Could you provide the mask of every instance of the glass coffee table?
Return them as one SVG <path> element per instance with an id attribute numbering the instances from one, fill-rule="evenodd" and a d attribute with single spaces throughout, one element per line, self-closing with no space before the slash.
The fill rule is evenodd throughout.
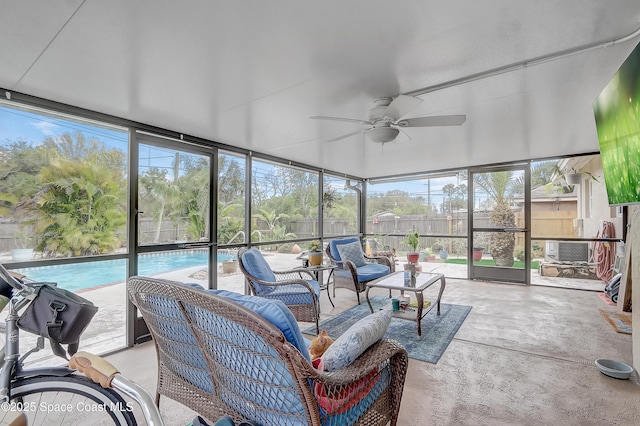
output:
<path id="1" fill-rule="evenodd" d="M 417 301 L 417 307 L 411 307 L 409 306 L 405 309 L 400 309 L 392 312 L 393 317 L 415 321 L 417 322 L 417 328 L 418 336 L 421 336 L 421 320 L 433 307 L 437 305 L 437 314 L 440 315 L 440 301 L 446 285 L 445 275 L 437 273 L 428 273 L 422 272 L 416 275 L 415 286 L 405 286 L 404 271 L 399 271 L 368 283 L 365 294 L 367 302 L 372 313 L 374 312 L 369 297 L 369 290 L 372 288 L 384 288 L 390 290 L 390 296 L 392 290 L 399 290 L 403 295 L 405 292 L 414 293 Z M 424 301 L 423 292 L 439 280 L 440 286 L 437 298 L 436 303 L 432 303 L 426 308 L 423 307 Z M 384 308 L 392 309 L 391 304 Z"/>

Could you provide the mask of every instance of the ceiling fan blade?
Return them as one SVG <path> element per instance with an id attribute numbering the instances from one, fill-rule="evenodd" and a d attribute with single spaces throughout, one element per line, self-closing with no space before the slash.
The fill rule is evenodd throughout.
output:
<path id="1" fill-rule="evenodd" d="M 423 127 L 446 126 L 461 126 L 466 120 L 466 115 L 447 115 L 445 116 L 440 116 L 420 117 L 400 120 L 393 124 L 400 127 Z"/>
<path id="2" fill-rule="evenodd" d="M 311 116 L 310 119 L 328 120 L 333 121 L 341 121 L 355 123 L 361 124 L 372 125 L 373 123 L 364 120 L 347 118 L 338 117 L 322 116 Z"/>
<path id="3" fill-rule="evenodd" d="M 394 141 L 402 142 L 404 140 L 411 140 L 411 137 L 405 132 L 400 129 L 397 130 L 399 130 L 399 134 Z"/>
<path id="4" fill-rule="evenodd" d="M 382 115 L 382 117 L 388 117 L 397 120 L 404 116 L 420 105 L 424 100 L 411 96 L 405 95 L 399 95 L 389 104 Z"/>
<path id="5" fill-rule="evenodd" d="M 346 134 L 340 135 L 330 139 L 325 140 L 324 142 L 333 142 L 352 136 L 362 132 L 362 130 L 356 130 L 358 131 L 351 132 Z"/>

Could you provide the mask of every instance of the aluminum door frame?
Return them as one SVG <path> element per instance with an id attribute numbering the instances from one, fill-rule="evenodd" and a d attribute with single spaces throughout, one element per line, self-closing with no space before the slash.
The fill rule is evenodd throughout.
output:
<path id="1" fill-rule="evenodd" d="M 511 165 L 475 168 L 469 168 L 468 203 L 469 201 L 468 218 L 469 227 L 468 232 L 468 259 L 470 259 L 468 271 L 468 279 L 473 280 L 496 281 L 523 284 L 531 284 L 531 205 L 530 162 Z M 474 175 L 481 173 L 494 173 L 504 171 L 524 171 L 524 210 L 525 221 L 524 228 L 476 228 L 473 221 L 474 205 Z M 524 236 L 524 250 L 525 260 L 523 269 L 506 267 L 474 265 L 472 258 L 473 238 L 476 232 L 522 232 Z"/>

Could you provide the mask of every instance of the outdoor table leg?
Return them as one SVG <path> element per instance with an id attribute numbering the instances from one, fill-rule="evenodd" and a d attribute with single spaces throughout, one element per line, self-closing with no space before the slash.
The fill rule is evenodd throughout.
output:
<path id="1" fill-rule="evenodd" d="M 330 301 L 331 305 L 335 308 L 335 306 L 331 298 L 329 286 L 331 277 L 333 273 L 333 269 L 331 269 L 327 278 L 327 282 L 323 284 L 323 271 L 321 270 L 316 272 L 317 275 L 316 278 L 321 286 L 320 289 L 326 289 L 329 301 Z"/>
<path id="2" fill-rule="evenodd" d="M 417 291 L 415 294 L 417 302 L 417 332 L 418 336 L 421 336 L 421 323 L 423 307 L 423 295 L 422 291 Z"/>
<path id="3" fill-rule="evenodd" d="M 440 315 L 441 297 L 444 291 L 446 284 L 445 278 L 444 274 L 441 278 L 441 284 L 437 300 L 437 314 Z"/>
<path id="4" fill-rule="evenodd" d="M 374 311 L 369 298 L 369 292 L 370 288 L 368 285 L 365 292 L 365 297 L 371 313 L 374 313 Z"/>

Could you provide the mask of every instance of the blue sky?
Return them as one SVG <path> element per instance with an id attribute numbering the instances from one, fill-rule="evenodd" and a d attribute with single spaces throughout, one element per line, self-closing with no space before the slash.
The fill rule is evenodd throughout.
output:
<path id="1" fill-rule="evenodd" d="M 39 144 L 48 136 L 54 137 L 65 133 L 82 132 L 88 137 L 96 137 L 109 146 L 126 151 L 127 147 L 127 133 L 122 130 L 108 128 L 37 113 L 19 109 L 5 107 L 0 105 L 0 144 L 4 145 L 21 139 L 35 145 Z"/>
<path id="2" fill-rule="evenodd" d="M 23 140 L 33 145 L 39 145 L 48 137 L 56 137 L 66 133 L 82 132 L 87 139 L 97 138 L 107 146 L 128 153 L 128 134 L 126 130 L 87 122 L 77 121 L 70 118 L 64 118 L 37 112 L 0 105 L 0 146 Z M 151 166 L 163 168 L 168 171 L 168 178 L 172 178 L 173 170 L 174 150 L 143 145 L 140 151 L 141 160 L 139 165 L 143 170 Z"/>
<path id="3" fill-rule="evenodd" d="M 87 138 L 96 137 L 108 146 L 127 152 L 128 136 L 125 130 L 107 127 L 27 110 L 4 106 L 0 105 L 0 146 L 20 140 L 24 140 L 34 145 L 38 145 L 47 137 L 55 137 L 65 133 L 82 132 Z M 432 204 L 439 206 L 443 201 L 442 187 L 449 183 L 458 184 L 456 177 L 446 177 L 442 178 L 432 178 L 430 184 L 424 179 L 368 185 L 368 195 L 384 194 L 391 190 L 400 190 L 406 192 L 412 196 L 421 196 L 426 199 L 430 191 Z M 165 168 L 172 175 L 173 150 L 146 145 L 140 149 L 141 159 L 140 164 L 143 169 L 153 166 Z"/>

